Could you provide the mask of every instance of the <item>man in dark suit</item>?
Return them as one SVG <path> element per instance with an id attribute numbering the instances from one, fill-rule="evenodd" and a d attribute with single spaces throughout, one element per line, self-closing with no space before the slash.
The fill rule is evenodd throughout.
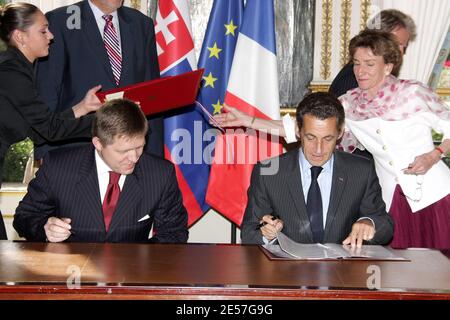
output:
<path id="1" fill-rule="evenodd" d="M 76 242 L 186 242 L 188 238 L 187 221 L 187 213 L 183 205 L 173 165 L 167 161 L 143 152 L 148 125 L 145 116 L 137 105 L 131 101 L 118 99 L 107 103 L 96 114 L 93 124 L 93 145 L 62 149 L 49 152 L 35 178 L 30 182 L 27 193 L 16 210 L 13 225 L 20 235 L 30 241 L 41 241 L 60 242 L 66 240 Z M 154 222 L 153 238 L 150 233 Z"/>
<path id="2" fill-rule="evenodd" d="M 122 6 L 123 0 L 85 0 L 70 6 L 58 8 L 46 14 L 54 39 L 49 51 L 49 56 L 38 63 L 37 72 L 37 79 L 40 95 L 52 111 L 60 112 L 80 101 L 88 89 L 101 83 L 103 91 L 157 78 L 159 78 L 159 67 L 157 57 L 154 26 L 152 19 L 134 9 Z M 161 117 L 153 117 L 148 119 L 150 128 L 146 150 L 152 154 L 163 157 L 163 122 Z M 119 70 L 114 74 L 105 39 L 106 25 L 105 15 L 111 15 L 113 27 L 117 35 L 117 42 L 118 50 L 121 60 Z M 37 149 L 35 155 L 37 159 L 42 158 L 50 147 L 46 146 Z M 60 143 L 51 143 L 52 146 L 64 145 Z"/>
<path id="3" fill-rule="evenodd" d="M 274 168 L 274 161 L 278 161 L 278 171 L 272 175 L 263 163 L 256 165 L 253 171 L 248 196 L 248 202 L 242 226 L 242 242 L 260 244 L 275 240 L 277 232 L 281 231 L 296 242 L 305 243 L 341 243 L 361 246 L 364 240 L 371 244 L 387 244 L 393 236 L 393 221 L 386 211 L 385 204 L 382 199 L 381 190 L 372 161 L 368 159 L 335 150 L 337 140 L 342 138 L 345 118 L 343 107 L 334 95 L 327 93 L 316 93 L 308 96 L 298 105 L 296 116 L 298 125 L 297 132 L 302 144 L 300 149 L 290 151 L 272 160 L 269 167 Z"/>

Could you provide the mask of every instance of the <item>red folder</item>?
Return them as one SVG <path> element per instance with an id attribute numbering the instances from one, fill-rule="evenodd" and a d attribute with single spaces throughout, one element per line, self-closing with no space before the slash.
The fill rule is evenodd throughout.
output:
<path id="1" fill-rule="evenodd" d="M 193 104 L 195 102 L 204 70 L 205 69 L 201 69 L 175 76 L 170 76 L 144 82 L 107 91 L 102 91 L 97 93 L 97 97 L 103 102 L 118 98 L 125 98 L 139 103 L 140 106 L 145 115 L 149 115 L 159 113 Z"/>

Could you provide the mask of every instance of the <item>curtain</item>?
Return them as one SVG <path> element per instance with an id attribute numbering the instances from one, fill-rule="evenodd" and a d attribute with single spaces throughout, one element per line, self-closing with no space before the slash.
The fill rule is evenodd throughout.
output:
<path id="1" fill-rule="evenodd" d="M 418 80 L 426 84 L 429 80 L 434 66 L 436 62 L 450 26 L 450 0 L 430 0 L 426 1 L 420 0 L 382 0 L 382 9 L 395 8 L 411 16 L 414 20 L 417 26 L 417 37 L 414 42 L 411 42 L 407 50 L 400 75 L 400 78 Z"/>

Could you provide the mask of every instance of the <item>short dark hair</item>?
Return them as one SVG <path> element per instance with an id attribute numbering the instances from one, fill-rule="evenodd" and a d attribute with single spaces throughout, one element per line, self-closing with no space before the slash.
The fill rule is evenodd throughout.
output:
<path id="1" fill-rule="evenodd" d="M 373 18 L 368 22 L 366 29 L 390 32 L 398 28 L 405 28 L 408 32 L 410 36 L 410 41 L 413 41 L 416 37 L 416 26 L 414 20 L 408 15 L 398 10 L 394 9 L 387 9 L 381 11 Z M 378 20 L 380 22 L 378 27 L 377 24 Z"/>
<path id="2" fill-rule="evenodd" d="M 34 15 L 40 11 L 37 7 L 31 4 L 27 3 L 11 3 L 6 5 L 2 8 L 0 8 L 0 39 L 7 44 L 11 45 L 11 37 L 14 30 L 18 30 L 25 31 L 34 23 Z"/>
<path id="3" fill-rule="evenodd" d="M 145 136 L 148 130 L 148 123 L 144 114 L 136 103 L 126 99 L 116 99 L 107 102 L 97 111 L 92 126 L 92 137 L 98 137 L 102 145 L 108 145 L 113 143 L 115 137 L 134 137 L 143 135 Z"/>
<path id="4" fill-rule="evenodd" d="M 349 46 L 349 53 L 352 61 L 354 58 L 355 53 L 358 48 L 367 48 L 371 49 L 372 53 L 377 56 L 382 56 L 384 60 L 384 63 L 393 63 L 392 75 L 398 76 L 402 63 L 403 56 L 398 46 L 395 36 L 388 32 L 371 30 L 366 30 L 359 33 L 358 35 L 351 39 Z"/>
<path id="5" fill-rule="evenodd" d="M 308 95 L 301 101 L 297 107 L 296 114 L 297 125 L 301 128 L 304 122 L 303 119 L 305 115 L 309 114 L 321 120 L 323 120 L 331 118 L 336 117 L 337 121 L 337 127 L 338 131 L 341 131 L 343 127 L 345 119 L 345 114 L 344 109 L 341 103 L 335 96 L 336 95 L 326 92 L 316 92 Z"/>

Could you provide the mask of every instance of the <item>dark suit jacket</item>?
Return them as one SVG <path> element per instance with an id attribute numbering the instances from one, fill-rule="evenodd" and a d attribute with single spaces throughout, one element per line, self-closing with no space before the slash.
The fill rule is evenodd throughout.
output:
<path id="1" fill-rule="evenodd" d="M 37 78 L 41 95 L 52 110 L 62 111 L 78 103 L 84 96 L 89 89 L 96 85 L 101 84 L 104 91 L 118 87 L 115 82 L 107 53 L 104 46 L 102 35 L 99 31 L 95 18 L 87 0 L 73 4 L 80 9 L 81 19 L 77 21 L 73 9 L 66 12 L 70 6 L 58 8 L 46 14 L 49 24 L 49 29 L 55 36 L 49 52 L 49 56 L 39 61 L 37 71 Z M 122 69 L 119 87 L 157 78 L 159 78 L 159 69 L 153 20 L 136 10 L 126 7 L 122 7 L 117 10 L 118 14 L 121 41 L 122 57 Z M 154 117 L 149 121 L 151 132 L 148 138 L 147 151 L 159 156 L 163 156 L 163 122 L 161 117 Z M 79 28 L 68 29 L 67 25 L 79 21 Z M 45 150 L 35 154 L 39 158 L 44 154 Z"/>
<path id="2" fill-rule="evenodd" d="M 337 97 L 339 97 L 347 92 L 347 91 L 358 87 L 357 81 L 353 71 L 353 63 L 349 63 L 344 66 L 334 79 L 331 85 L 330 84 L 329 92 L 334 94 Z"/>
<path id="3" fill-rule="evenodd" d="M 36 145 L 48 141 L 90 136 L 92 116 L 75 119 L 72 109 L 68 109 L 63 113 L 57 114 L 50 111 L 40 98 L 36 86 L 32 65 L 19 50 L 11 47 L 0 54 L 0 186 L 1 188 L 4 158 L 11 145 L 24 139 L 29 136 Z M 6 239 L 6 234 L 1 213 L 0 216 L 0 240 Z"/>
<path id="4" fill-rule="evenodd" d="M 20 51 L 14 48 L 10 48 L 0 54 L 0 169 L 2 166 L 5 155 L 11 145 L 28 137 L 32 139 L 35 144 L 43 143 L 45 141 L 52 141 L 64 139 L 91 136 L 91 128 L 92 116 L 86 116 L 75 120 L 72 109 L 68 109 L 63 113 L 52 113 L 40 98 L 37 90 L 33 72 L 33 66 Z M 0 186 L 1 184 L 1 173 L 0 175 Z"/>
<path id="5" fill-rule="evenodd" d="M 31 241 L 46 241 L 44 226 L 50 216 L 71 218 L 71 224 L 74 234 L 67 240 L 75 242 L 186 242 L 188 238 L 187 221 L 187 213 L 182 203 L 182 198 L 177 182 L 173 165 L 167 161 L 144 153 L 138 162 L 133 173 L 127 176 L 107 233 L 105 229 L 96 170 L 94 149 L 92 145 L 73 148 L 65 148 L 51 152 L 44 160 L 43 166 L 38 170 L 36 178 L 29 183 L 28 192 L 16 210 L 13 225 L 20 235 Z M 149 240 L 149 233 L 153 223 L 156 234 Z M 150 219 L 139 221 L 148 214 Z"/>
<path id="6" fill-rule="evenodd" d="M 393 220 L 387 212 L 381 194 L 381 188 L 378 181 L 373 164 L 370 160 L 336 150 L 334 162 L 330 203 L 327 215 L 324 239 L 324 243 L 340 243 L 350 234 L 352 225 L 361 217 L 369 217 L 374 221 L 376 228 L 376 234 L 370 244 L 387 244 L 393 236 Z M 248 196 L 248 204 L 246 209 L 242 226 L 242 243 L 248 243 L 263 244 L 261 231 L 255 229 L 263 215 L 270 214 L 278 214 L 284 223 L 283 233 L 295 241 L 301 243 L 313 243 L 313 237 L 302 189 L 298 150 L 293 150 L 279 156 L 279 171 L 274 175 L 261 175 L 261 164 L 256 165 L 253 171 Z"/>

